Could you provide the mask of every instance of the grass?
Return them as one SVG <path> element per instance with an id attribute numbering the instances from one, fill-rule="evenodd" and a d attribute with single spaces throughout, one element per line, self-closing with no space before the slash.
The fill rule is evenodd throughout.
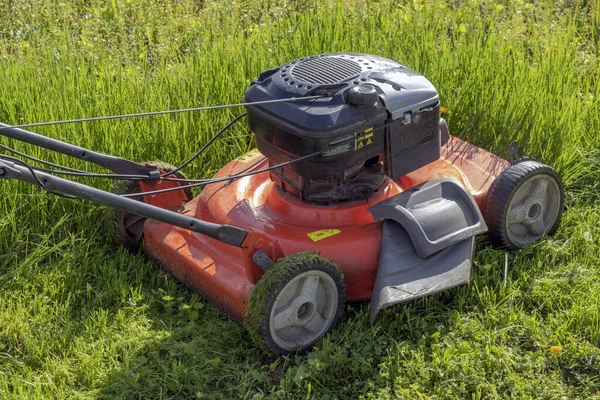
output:
<path id="1" fill-rule="evenodd" d="M 504 253 L 479 243 L 471 285 L 383 311 L 375 326 L 368 325 L 368 305 L 349 306 L 339 328 L 319 343 L 311 354 L 272 360 L 252 345 L 247 332 L 141 255 L 134 256 L 119 248 L 112 234 L 111 210 L 86 203 L 59 199 L 17 182 L 2 182 L 0 204 L 0 397 L 9 399 L 90 398 L 474 398 L 600 398 L 600 118 L 599 67 L 600 7 L 597 1 L 550 2 L 502 1 L 359 2 L 354 0 L 317 2 L 150 0 L 64 2 L 9 0 L 0 2 L 0 121 L 11 124 L 238 102 L 258 72 L 302 56 L 333 51 L 368 52 L 398 60 L 427 76 L 438 88 L 453 133 L 506 157 L 508 144 L 517 138 L 524 152 L 556 167 L 566 182 L 568 208 L 557 235 L 509 256 L 509 274 L 503 276 Z M 107 153 L 141 161 L 160 158 L 175 164 L 187 158 L 240 109 L 42 128 L 35 131 Z M 253 147 L 251 136 L 240 124 L 205 157 L 186 170 L 188 176 L 211 176 L 223 163 Z M 34 155 L 81 169 L 81 162 L 2 139 L 4 143 Z M 110 189 L 110 182 L 97 182 L 98 187 Z"/>

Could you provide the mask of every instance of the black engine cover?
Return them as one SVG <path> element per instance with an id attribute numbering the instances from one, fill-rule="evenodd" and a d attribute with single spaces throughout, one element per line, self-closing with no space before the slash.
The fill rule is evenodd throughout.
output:
<path id="1" fill-rule="evenodd" d="M 272 172 L 272 179 L 285 190 L 299 195 L 306 201 L 339 201 L 364 196 L 378 187 L 385 178 L 384 172 L 392 178 L 396 178 L 438 159 L 440 155 L 439 108 L 438 93 L 429 81 L 414 71 L 393 61 L 372 55 L 346 53 L 313 56 L 293 61 L 278 68 L 263 72 L 245 93 L 244 102 L 252 102 L 319 95 L 323 98 L 299 101 L 246 106 L 250 130 L 255 134 L 258 149 L 275 165 L 317 152 L 323 153 Z M 384 168 L 376 167 L 383 160 Z"/>

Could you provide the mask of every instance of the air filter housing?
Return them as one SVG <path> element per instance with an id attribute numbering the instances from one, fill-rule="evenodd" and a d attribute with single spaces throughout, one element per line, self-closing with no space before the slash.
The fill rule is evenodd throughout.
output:
<path id="1" fill-rule="evenodd" d="M 344 53 L 313 56 L 290 62 L 280 67 L 263 72 L 245 93 L 244 102 L 253 102 L 311 96 L 322 96 L 315 99 L 247 106 L 249 128 L 255 134 L 258 149 L 275 165 L 315 153 L 320 154 L 272 171 L 271 177 L 284 191 L 297 194 L 306 201 L 330 202 L 354 199 L 372 193 L 385 179 L 385 174 L 394 179 L 440 158 L 440 125 L 438 93 L 431 83 L 418 73 L 394 61 L 366 54 Z"/>

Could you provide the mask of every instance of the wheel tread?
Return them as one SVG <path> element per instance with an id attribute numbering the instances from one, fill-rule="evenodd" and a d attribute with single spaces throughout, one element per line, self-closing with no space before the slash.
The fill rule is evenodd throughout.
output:
<path id="1" fill-rule="evenodd" d="M 546 235 L 550 235 L 554 233 L 558 227 L 561 219 L 564 202 L 564 187 L 559 175 L 552 167 L 533 160 L 526 160 L 511 166 L 503 171 L 496 179 L 492 185 L 487 197 L 484 209 L 484 217 L 489 230 L 489 235 L 494 245 L 500 248 L 511 250 L 515 250 L 521 248 L 510 241 L 506 230 L 505 223 L 507 211 L 507 207 L 512 197 L 519 187 L 530 177 L 540 174 L 546 174 L 554 177 L 559 186 L 560 198 L 559 212 L 555 222 L 551 228 L 547 231 Z"/>
<path id="2" fill-rule="evenodd" d="M 277 261 L 264 275 L 253 289 L 249 302 L 245 319 L 245 323 L 253 342 L 265 352 L 277 356 L 281 356 L 292 353 L 279 347 L 271 337 L 269 326 L 270 306 L 275 300 L 278 294 L 288 282 L 296 276 L 309 270 L 318 270 L 328 273 L 334 280 L 338 289 L 338 307 L 332 324 L 324 335 L 328 334 L 338 323 L 344 307 L 346 295 L 346 289 L 342 273 L 335 263 L 312 251 L 307 251 L 288 256 Z M 310 345 L 298 351 L 307 351 L 313 346 Z"/>

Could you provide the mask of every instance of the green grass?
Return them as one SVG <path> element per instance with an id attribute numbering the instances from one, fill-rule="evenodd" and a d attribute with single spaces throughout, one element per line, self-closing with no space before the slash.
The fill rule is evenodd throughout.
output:
<path id="1" fill-rule="evenodd" d="M 374 327 L 368 324 L 368 305 L 349 306 L 338 330 L 318 343 L 313 353 L 276 360 L 265 358 L 242 328 L 148 260 L 120 249 L 112 235 L 111 210 L 86 203 L 59 199 L 18 182 L 2 182 L 0 204 L 0 398 L 361 398 L 599 398 L 600 388 L 600 100 L 598 50 L 600 35 L 600 7 L 598 1 L 549 2 L 501 1 L 328 2 L 122 0 L 75 2 L 7 0 L 0 2 L 0 121 L 11 124 L 239 102 L 246 87 L 261 71 L 302 56 L 333 51 L 368 52 L 398 60 L 427 76 L 438 88 L 453 133 L 506 157 L 509 142 L 518 139 L 524 152 L 557 168 L 565 179 L 568 208 L 557 235 L 509 256 L 509 274 L 504 277 L 504 253 L 479 243 L 471 285 L 383 311 Z M 220 111 L 41 128 L 35 131 L 107 153 L 140 161 L 160 158 L 176 165 L 197 150 L 217 129 L 242 110 Z M 186 172 L 190 177 L 209 176 L 227 161 L 252 147 L 251 135 L 240 125 Z M 33 155 L 80 168 L 84 163 L 4 139 L 4 143 Z M 551 346 L 562 346 L 560 354 L 550 353 Z M 97 182 L 98 187 L 110 189 L 110 182 Z"/>

